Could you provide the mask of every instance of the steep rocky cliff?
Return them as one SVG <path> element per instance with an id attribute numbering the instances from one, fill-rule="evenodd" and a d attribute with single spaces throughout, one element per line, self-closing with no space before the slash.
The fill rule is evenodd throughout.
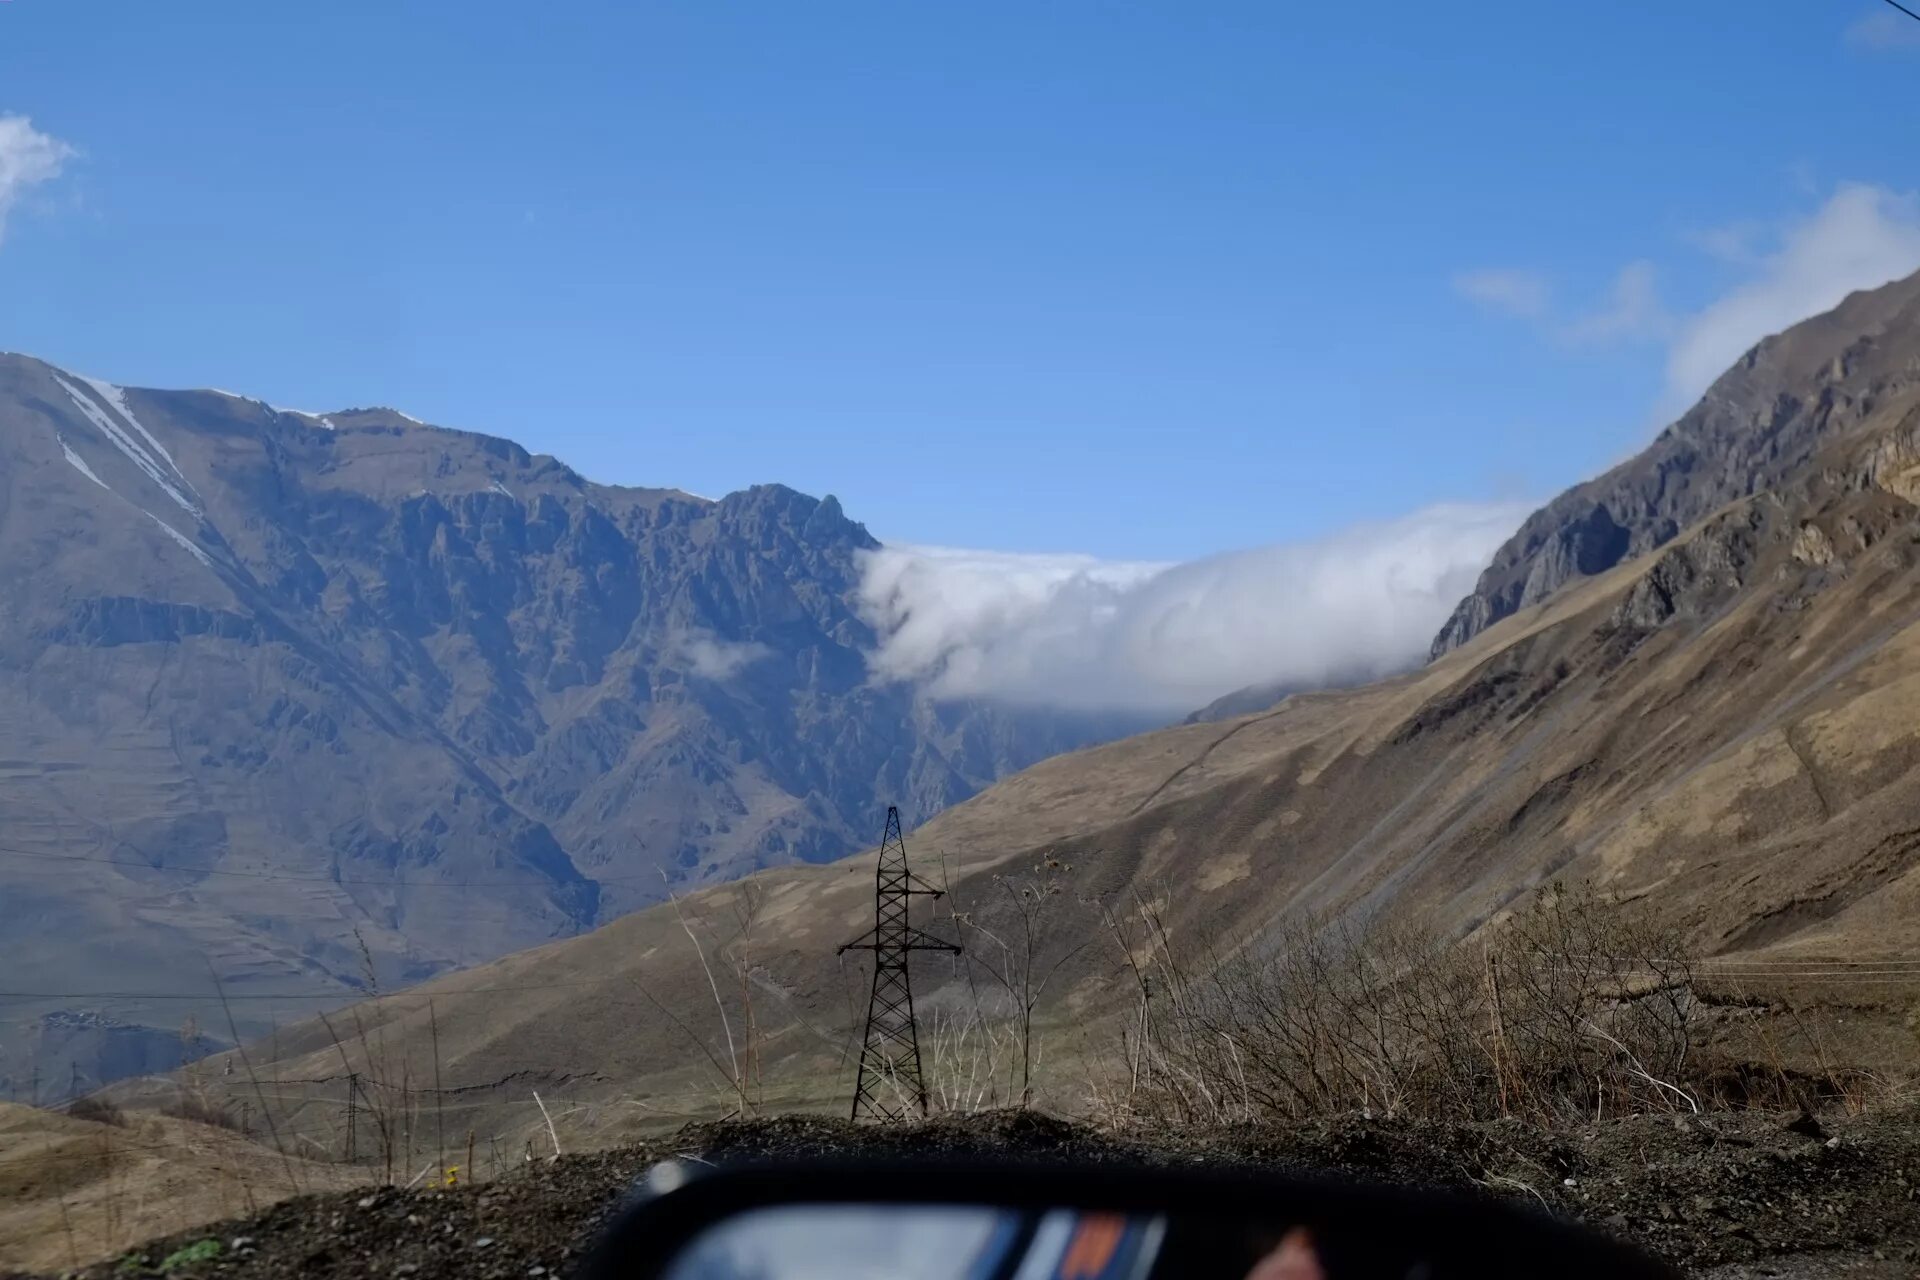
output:
<path id="1" fill-rule="evenodd" d="M 1849 296 L 1838 308 L 1761 342 L 1712 385 L 1702 400 L 1635 457 L 1564 493 L 1530 517 L 1493 558 L 1471 594 L 1462 600 L 1431 646 L 1435 657 L 1454 649 L 1504 617 L 1543 600 L 1564 586 L 1667 543 L 1683 529 L 1730 501 L 1770 488 L 1805 465 L 1824 441 L 1863 424 L 1879 405 L 1920 383 L 1914 339 L 1920 332 L 1920 274 L 1878 289 Z"/>
<path id="2" fill-rule="evenodd" d="M 837 503 L 769 484 L 711 501 L 674 490 L 602 486 L 508 441 L 427 426 L 385 409 L 297 414 L 224 393 L 126 390 L 19 356 L 0 356 L 0 862 L 0 961 L 20 991 L 210 992 L 204 955 L 213 957 L 251 1023 L 256 993 L 407 980 L 584 929 L 668 893 L 774 864 L 830 859 L 871 842 L 888 802 L 918 821 L 1033 760 L 1133 725 L 918 700 L 910 687 L 872 683 L 863 657 L 877 640 L 858 610 L 862 555 L 878 545 Z M 106 1005 L 135 1024 L 175 1024 L 187 1009 L 224 1036 L 213 1006 L 128 1000 Z M 11 1023 L 68 1007 L 58 1000 L 0 1005 Z"/>

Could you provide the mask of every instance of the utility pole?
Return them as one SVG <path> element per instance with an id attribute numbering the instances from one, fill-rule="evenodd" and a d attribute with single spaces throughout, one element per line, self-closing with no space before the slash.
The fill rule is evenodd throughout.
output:
<path id="1" fill-rule="evenodd" d="M 908 967 L 913 951 L 939 951 L 958 954 L 962 948 L 935 938 L 909 925 L 910 903 L 914 896 L 938 897 L 942 894 L 909 872 L 897 807 L 889 806 L 876 874 L 876 922 L 873 930 L 838 950 L 869 950 L 875 954 L 874 978 L 851 1113 L 853 1119 L 906 1119 L 912 1109 L 927 1114 L 927 1095 L 922 1073 Z"/>

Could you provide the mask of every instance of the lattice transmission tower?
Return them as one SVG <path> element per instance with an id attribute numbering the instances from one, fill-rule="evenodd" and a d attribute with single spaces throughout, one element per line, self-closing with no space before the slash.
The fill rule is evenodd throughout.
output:
<path id="1" fill-rule="evenodd" d="M 942 893 L 909 872 L 897 807 L 889 806 L 876 876 L 876 922 L 873 930 L 838 950 L 871 950 L 875 956 L 874 978 L 852 1109 L 852 1117 L 891 1120 L 906 1118 L 913 1109 L 925 1116 L 927 1103 L 909 976 L 909 958 L 914 951 L 960 952 L 960 947 L 930 936 L 909 923 L 911 899 L 918 896 L 938 898 Z"/>

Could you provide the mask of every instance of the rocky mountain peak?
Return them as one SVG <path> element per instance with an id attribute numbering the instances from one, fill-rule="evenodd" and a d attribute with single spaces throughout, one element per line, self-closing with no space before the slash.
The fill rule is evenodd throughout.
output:
<path id="1" fill-rule="evenodd" d="M 862 556 L 880 544 L 833 499 L 765 483 L 711 501 L 670 488 L 598 484 L 509 440 L 428 425 L 386 408 L 299 414 L 231 393 L 124 388 L 13 355 L 0 358 L 0 592 L 0 789 L 13 855 L 0 857 L 0 956 L 27 989 L 62 990 L 124 981 L 129 953 L 153 972 L 204 986 L 203 954 L 219 954 L 231 989 L 342 989 L 364 980 L 363 943 L 385 982 L 409 979 L 578 931 L 675 891 L 775 864 L 830 859 L 870 844 L 889 802 L 917 821 L 1036 760 L 1131 725 L 969 704 L 926 707 L 911 686 L 872 684 L 865 660 L 876 639 L 859 611 Z M 28 1005 L 9 1011 L 25 1019 L 60 1011 Z M 136 1022 L 178 1009 L 123 1010 Z"/>
<path id="2" fill-rule="evenodd" d="M 1458 647 L 1503 618 L 1549 597 L 1566 585 L 1663 545 L 1725 504 L 1772 487 L 1807 464 L 1824 442 L 1860 426 L 1885 402 L 1920 385 L 1920 363 L 1911 354 L 1920 331 L 1920 273 L 1877 289 L 1851 295 L 1835 309 L 1760 342 L 1712 384 L 1700 402 L 1662 432 L 1648 449 L 1602 475 L 1566 491 L 1533 515 L 1496 553 L 1471 594 L 1462 600 L 1431 645 L 1435 658 Z"/>

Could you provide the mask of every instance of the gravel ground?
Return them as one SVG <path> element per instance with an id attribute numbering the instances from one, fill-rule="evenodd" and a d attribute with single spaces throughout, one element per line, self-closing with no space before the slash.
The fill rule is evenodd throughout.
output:
<path id="1" fill-rule="evenodd" d="M 1454 1126 L 1350 1117 L 1314 1124 L 1114 1136 L 1030 1113 L 999 1113 L 877 1129 L 806 1116 L 693 1127 L 647 1146 L 536 1163 L 509 1177 L 475 1187 L 404 1191 L 390 1188 L 298 1198 L 253 1218 L 187 1232 L 78 1273 L 84 1280 L 213 1277 L 271 1280 L 390 1276 L 416 1280 L 567 1277 L 624 1190 L 652 1163 L 676 1155 L 710 1160 L 855 1154 L 1199 1163 L 1314 1170 L 1407 1184 L 1473 1188 L 1538 1203 L 1626 1235 L 1691 1272 L 1717 1280 L 1769 1276 L 1801 1280 L 1920 1276 L 1920 1124 L 1910 1120 L 1842 1121 L 1815 1135 L 1796 1131 L 1774 1116 L 1679 1121 L 1640 1118 L 1551 1134 L 1516 1123 Z"/>

